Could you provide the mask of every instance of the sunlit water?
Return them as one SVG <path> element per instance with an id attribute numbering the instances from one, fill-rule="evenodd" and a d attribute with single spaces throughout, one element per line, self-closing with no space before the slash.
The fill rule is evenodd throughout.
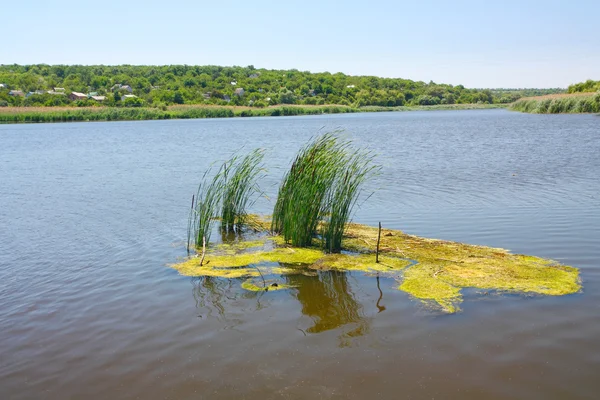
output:
<path id="1" fill-rule="evenodd" d="M 499 110 L 337 115 L 310 117 L 20 125 L 0 125 L 0 399 L 135 398 L 153 399 L 182 398 L 457 398 L 468 399 L 521 398 L 534 399 L 597 398 L 600 388 L 600 118 L 592 115 L 528 115 Z M 297 150 L 314 134 L 340 128 L 358 144 L 374 151 L 383 167 L 382 176 L 368 184 L 377 192 L 357 210 L 354 220 L 425 236 L 505 248 L 552 259 L 581 268 L 584 292 L 564 297 L 485 294 L 467 289 L 461 313 L 447 316 L 427 308 L 396 288 L 398 282 L 350 273 L 321 273 L 317 276 L 291 276 L 295 290 L 254 294 L 239 289 L 240 280 L 185 278 L 166 266 L 184 257 L 188 206 L 202 174 L 215 161 L 221 161 L 240 149 L 267 148 L 267 175 L 261 182 L 266 195 L 257 201 L 254 210 L 269 214 L 280 178 Z"/>

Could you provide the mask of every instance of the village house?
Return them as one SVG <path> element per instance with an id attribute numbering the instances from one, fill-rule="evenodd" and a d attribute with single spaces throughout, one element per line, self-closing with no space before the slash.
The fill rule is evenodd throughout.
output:
<path id="1" fill-rule="evenodd" d="M 228 95 L 224 95 L 223 97 L 223 101 L 224 100 L 228 102 L 232 101 L 231 100 L 230 96 Z"/>
<path id="2" fill-rule="evenodd" d="M 45 92 L 41 90 L 37 90 L 35 91 L 31 91 L 26 94 L 25 97 L 29 97 L 33 95 L 41 95 L 45 94 Z"/>
<path id="3" fill-rule="evenodd" d="M 123 95 L 121 98 L 122 101 L 127 100 L 125 99 L 137 98 L 137 96 L 132 94 L 127 94 L 129 95 Z"/>
<path id="4" fill-rule="evenodd" d="M 243 96 L 245 92 L 243 88 L 237 88 L 236 90 L 235 88 L 234 94 L 239 97 L 242 97 Z"/>
<path id="5" fill-rule="evenodd" d="M 70 96 L 69 94 L 69 99 L 74 101 L 81 100 L 87 100 L 88 96 L 86 94 L 78 92 L 71 92 Z"/>
<path id="6" fill-rule="evenodd" d="M 9 93 L 10 96 L 19 96 L 23 97 L 24 95 L 24 93 L 20 90 L 11 90 Z"/>
<path id="7" fill-rule="evenodd" d="M 111 87 L 111 91 L 120 90 L 124 90 L 130 93 L 134 92 L 133 91 L 132 87 L 129 85 L 116 84 Z"/>
<path id="8" fill-rule="evenodd" d="M 57 93 L 64 93 L 65 91 L 65 89 L 64 88 L 56 87 L 52 89 L 54 90 L 53 91 Z"/>
<path id="9" fill-rule="evenodd" d="M 254 73 L 250 75 L 249 78 L 254 79 L 258 78 L 259 76 L 259 74 L 255 73 Z"/>
<path id="10" fill-rule="evenodd" d="M 6 84 L 0 84 L 0 89 L 4 89 L 8 87 L 7 86 Z"/>
<path id="11" fill-rule="evenodd" d="M 206 99 L 210 99 L 211 97 L 211 93 L 209 92 L 207 92 L 203 94 L 203 97 Z"/>
<path id="12" fill-rule="evenodd" d="M 90 98 L 96 101 L 101 102 L 105 100 L 106 98 L 106 96 L 101 96 L 97 95 L 95 96 L 90 96 Z"/>

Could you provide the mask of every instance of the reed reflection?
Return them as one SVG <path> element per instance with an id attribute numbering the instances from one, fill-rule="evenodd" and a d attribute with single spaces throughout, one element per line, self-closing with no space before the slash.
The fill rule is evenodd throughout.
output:
<path id="1" fill-rule="evenodd" d="M 310 317 L 313 321 L 313 325 L 304 331 L 308 333 L 317 333 L 338 328 L 350 324 L 353 328 L 344 333 L 342 337 L 350 337 L 361 336 L 369 331 L 369 321 L 365 318 L 362 305 L 356 298 L 348 281 L 348 273 L 339 271 L 318 272 L 317 276 L 293 275 L 286 276 L 287 283 L 296 287 L 293 294 L 301 304 L 303 314 Z"/>

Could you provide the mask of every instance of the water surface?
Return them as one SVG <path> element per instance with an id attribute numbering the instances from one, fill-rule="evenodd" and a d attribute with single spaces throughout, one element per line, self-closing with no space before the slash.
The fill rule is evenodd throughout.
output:
<path id="1" fill-rule="evenodd" d="M 478 110 L 238 119 L 15 125 L 0 125 L 0 399 L 131 398 L 371 398 L 596 398 L 600 387 L 600 294 L 600 211 L 600 118 L 589 115 L 528 115 L 499 110 Z M 297 150 L 315 133 L 341 128 L 356 142 L 377 152 L 384 171 L 369 187 L 377 192 L 356 212 L 355 220 L 426 236 L 505 248 L 557 260 L 581 268 L 583 293 L 562 297 L 484 294 L 467 289 L 461 313 L 449 316 L 429 309 L 398 290 L 395 280 L 366 277 L 359 273 L 322 272 L 317 275 L 289 277 L 298 288 L 287 292 L 249 293 L 239 290 L 240 281 L 181 277 L 166 265 L 185 256 L 186 220 L 190 199 L 205 168 L 241 149 L 266 147 L 268 175 L 261 184 L 267 196 L 256 201 L 256 212 L 270 213 L 278 182 Z"/>

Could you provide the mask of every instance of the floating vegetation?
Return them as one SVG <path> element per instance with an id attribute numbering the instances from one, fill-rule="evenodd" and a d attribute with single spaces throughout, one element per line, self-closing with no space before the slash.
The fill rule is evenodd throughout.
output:
<path id="1" fill-rule="evenodd" d="M 418 262 L 405 270 L 399 289 L 409 293 L 418 299 L 436 304 L 447 312 L 456 312 L 462 299 L 460 289 L 468 287 L 513 292 L 536 293 L 546 295 L 564 295 L 578 292 L 581 288 L 577 269 L 569 266 L 564 266 L 550 260 L 537 257 L 511 254 L 507 250 L 447 241 L 423 238 L 406 234 L 400 231 L 385 230 L 381 238 L 381 252 L 387 255 L 394 254 Z M 377 238 L 378 228 L 351 223 L 344 241 L 345 248 L 361 251 L 368 251 L 374 248 Z"/>
<path id="2" fill-rule="evenodd" d="M 507 250 L 418 237 L 395 230 L 383 230 L 381 237 L 379 263 L 375 262 L 374 248 L 377 240 L 378 228 L 357 224 L 349 224 L 341 244 L 347 254 L 327 254 L 320 248 L 294 248 L 282 245 L 283 239 L 269 236 L 218 246 L 206 253 L 206 264 L 200 265 L 196 256 L 174 266 L 182 275 L 233 278 L 253 278 L 249 281 L 262 291 L 273 276 L 311 275 L 309 271 L 357 271 L 395 279 L 399 281 L 398 289 L 447 313 L 457 312 L 462 301 L 461 289 L 470 288 L 547 295 L 564 295 L 578 292 L 581 288 L 577 269 L 542 258 L 511 253 Z M 250 283 L 246 283 L 244 289 L 251 290 Z"/>
<path id="3" fill-rule="evenodd" d="M 248 279 L 241 284 L 241 288 L 250 291 L 258 292 L 267 291 L 274 291 L 285 290 L 295 287 L 293 286 L 282 282 L 276 281 L 263 281 L 255 279 Z"/>

